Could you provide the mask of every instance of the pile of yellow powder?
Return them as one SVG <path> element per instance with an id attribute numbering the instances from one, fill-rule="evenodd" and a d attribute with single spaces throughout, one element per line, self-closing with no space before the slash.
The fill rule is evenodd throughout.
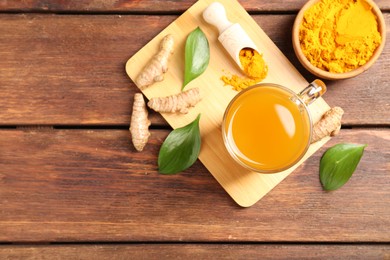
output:
<path id="1" fill-rule="evenodd" d="M 370 59 L 374 52 L 381 42 L 381 36 L 378 30 L 377 18 L 371 9 L 371 6 L 363 0 L 322 0 L 309 8 L 304 14 L 303 24 L 301 24 L 299 37 L 302 51 L 309 61 L 315 66 L 326 71 L 338 73 L 344 73 L 355 69 L 363 65 Z"/>
<path id="2" fill-rule="evenodd" d="M 232 86 L 235 91 L 240 91 L 250 86 L 254 85 L 264 79 L 267 75 L 268 71 L 268 67 L 265 62 L 262 55 L 255 50 L 247 48 L 245 48 L 240 51 L 239 56 L 240 62 L 242 66 L 244 72 L 246 76 L 233 75 L 229 76 L 222 76 L 221 79 L 225 84 Z"/>

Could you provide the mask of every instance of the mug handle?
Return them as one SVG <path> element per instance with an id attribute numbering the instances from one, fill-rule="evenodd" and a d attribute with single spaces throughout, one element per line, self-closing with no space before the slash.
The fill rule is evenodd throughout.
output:
<path id="1" fill-rule="evenodd" d="M 307 105 L 309 105 L 314 102 L 317 98 L 321 97 L 326 91 L 326 86 L 324 82 L 318 79 L 317 79 L 312 82 L 304 89 L 298 94 L 299 98 Z"/>

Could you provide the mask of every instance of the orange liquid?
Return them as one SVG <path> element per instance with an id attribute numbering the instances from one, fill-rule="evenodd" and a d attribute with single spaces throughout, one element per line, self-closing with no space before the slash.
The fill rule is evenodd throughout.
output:
<path id="1" fill-rule="evenodd" d="M 269 86 L 261 86 L 252 89 L 242 94 L 234 101 L 226 115 L 224 129 L 228 148 L 239 161 L 253 169 L 266 172 L 283 170 L 296 162 L 306 150 L 310 135 L 310 121 L 309 116 L 302 104 L 298 105 L 290 99 L 292 95 L 289 93 L 275 87 Z"/>

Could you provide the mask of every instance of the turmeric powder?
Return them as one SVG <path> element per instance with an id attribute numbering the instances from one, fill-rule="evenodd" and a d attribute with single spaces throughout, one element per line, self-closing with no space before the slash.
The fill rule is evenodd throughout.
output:
<path id="1" fill-rule="evenodd" d="M 309 8 L 304 14 L 303 21 L 300 27 L 299 39 L 302 51 L 311 64 L 323 70 L 338 73 L 344 73 L 355 69 L 363 65 L 370 59 L 374 52 L 381 42 L 381 36 L 378 30 L 377 18 L 373 12 L 371 6 L 364 0 L 322 0 Z"/>
<path id="2" fill-rule="evenodd" d="M 267 74 L 268 68 L 261 54 L 260 54 L 255 50 L 247 48 L 245 48 L 240 51 L 239 59 L 240 57 L 240 62 L 246 75 L 251 78 L 259 81 L 265 78 Z"/>
<path id="3" fill-rule="evenodd" d="M 247 77 L 242 77 L 237 75 L 233 75 L 230 77 L 226 76 L 222 76 L 221 79 L 225 84 L 232 86 L 234 90 L 238 91 L 242 90 L 259 82 L 267 76 L 268 68 L 261 54 L 260 54 L 255 50 L 249 48 L 245 48 L 240 51 L 239 56 L 240 61 L 244 72 Z"/>

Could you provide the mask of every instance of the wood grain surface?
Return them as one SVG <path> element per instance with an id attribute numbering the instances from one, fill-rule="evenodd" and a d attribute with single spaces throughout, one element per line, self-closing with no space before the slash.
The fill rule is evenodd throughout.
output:
<path id="1" fill-rule="evenodd" d="M 166 0 L 162 1 L 154 0 L 104 0 L 72 1 L 54 0 L 46 1 L 34 0 L 12 1 L 0 0 L 0 10 L 4 12 L 89 12 L 133 12 L 159 13 L 162 12 L 183 12 L 197 1 L 195 0 Z M 251 12 L 280 11 L 297 11 L 308 1 L 304 0 L 287 0 L 265 1 L 260 2 L 256 0 L 239 0 L 246 10 Z M 376 0 L 375 3 L 383 10 L 390 10 L 390 2 L 386 0 Z"/>
<path id="2" fill-rule="evenodd" d="M 124 0 L 52 1 L 32 0 L 14 1 L 0 0 L 0 259 L 165 259 L 216 259 L 271 259 L 390 259 L 390 178 L 390 116 L 389 89 L 390 45 L 388 41 L 380 58 L 369 71 L 353 79 L 331 82 L 326 80 L 328 91 L 324 98 L 330 106 L 341 106 L 345 111 L 341 132 L 253 207 L 245 209 L 238 207 L 200 162 L 181 174 L 172 176 L 158 175 L 156 162 L 159 147 L 171 129 L 158 113 L 151 113 L 152 137 L 144 153 L 138 153 L 132 148 L 128 130 L 133 96 L 138 90 L 127 76 L 124 68 L 126 61 L 195 2 L 195 0 L 146 0 L 138 1 Z M 277 0 L 273 1 L 239 0 L 244 7 L 307 81 L 315 79 L 297 61 L 291 43 L 291 31 L 295 16 L 306 0 Z M 368 143 L 368 147 L 355 173 L 345 186 L 335 192 L 323 192 L 318 175 L 319 160 L 326 149 L 340 142 Z M 375 0 L 384 13 L 387 27 L 387 39 L 390 39 L 390 0 Z"/>
<path id="3" fill-rule="evenodd" d="M 174 20 L 178 16 L 97 15 L 80 16 L 28 14 L 0 14 L 0 34 L 3 39 L 0 43 L 0 80 L 1 84 L 0 125 L 34 125 L 38 124 L 53 125 L 128 125 L 132 98 L 137 89 L 125 74 L 124 67 L 127 60 Z M 355 78 L 347 80 L 334 82 L 326 81 L 329 90 L 324 99 L 332 106 L 340 106 L 346 111 L 342 122 L 347 125 L 390 125 L 390 104 L 383 96 L 390 96 L 390 75 L 387 71 L 390 66 L 390 41 L 388 41 L 381 56 L 371 69 Z M 295 15 L 253 15 L 254 19 L 307 80 L 311 81 L 315 78 L 300 65 L 293 51 L 290 35 Z M 153 124 L 168 125 L 158 114 L 151 114 Z M 387 25 L 388 38 L 390 38 L 390 14 L 386 13 L 385 17 Z"/>
<path id="4" fill-rule="evenodd" d="M 55 246 L 0 246 L 0 258 L 11 259 L 41 259 L 43 255 L 47 259 L 106 259 L 170 259 L 234 259 L 352 259 L 356 260 L 379 259 L 388 259 L 390 256 L 390 248 L 384 245 L 284 245 L 264 244 L 260 245 L 248 244 L 247 245 L 223 244 L 132 244 L 130 245 L 67 245 Z"/>
<path id="5" fill-rule="evenodd" d="M 9 242 L 134 241 L 189 241 L 259 242 L 263 241 L 318 242 L 390 242 L 390 206 L 390 180 L 388 176 L 390 168 L 390 130 L 344 130 L 321 149 L 259 202 L 250 208 L 242 209 L 230 198 L 200 162 L 183 173 L 171 176 L 158 175 L 156 162 L 159 147 L 169 131 L 156 130 L 152 132 L 152 138 L 142 153 L 136 153 L 130 144 L 128 130 L 30 130 L 0 130 L 0 164 L 2 168 L 0 178 L 0 241 Z M 334 192 L 323 192 L 318 176 L 319 160 L 325 149 L 339 142 L 368 143 L 367 148 L 360 164 L 350 181 L 342 188 Z"/>

